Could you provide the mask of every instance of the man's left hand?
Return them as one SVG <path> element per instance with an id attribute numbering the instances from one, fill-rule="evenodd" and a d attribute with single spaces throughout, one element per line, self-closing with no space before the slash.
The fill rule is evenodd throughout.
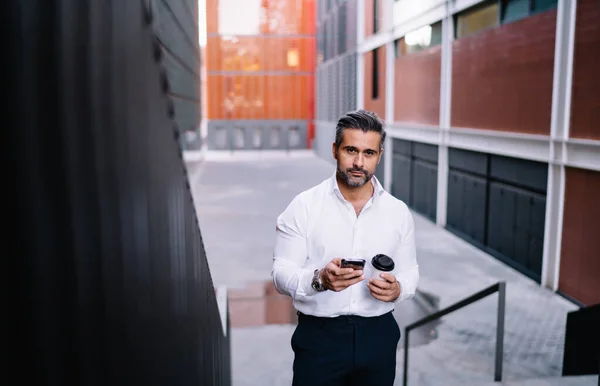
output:
<path id="1" fill-rule="evenodd" d="M 384 280 L 376 279 L 370 279 L 368 283 L 368 287 L 372 296 L 377 299 L 385 302 L 389 302 L 397 299 L 400 295 L 400 285 L 397 281 L 395 276 L 388 273 L 382 273 L 380 277 Z"/>

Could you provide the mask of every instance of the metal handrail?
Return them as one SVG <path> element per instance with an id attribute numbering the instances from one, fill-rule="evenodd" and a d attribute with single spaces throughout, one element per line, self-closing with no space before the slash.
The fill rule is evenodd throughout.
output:
<path id="1" fill-rule="evenodd" d="M 471 304 L 492 294 L 498 291 L 496 338 L 495 368 L 494 381 L 498 382 L 502 380 L 503 350 L 505 311 L 505 304 L 506 282 L 499 282 L 462 300 L 444 309 L 427 316 L 405 327 L 404 330 L 405 339 L 404 344 L 404 363 L 403 386 L 407 386 L 408 378 L 408 362 L 409 340 L 409 332 L 414 329 L 440 318 L 452 312 Z"/>

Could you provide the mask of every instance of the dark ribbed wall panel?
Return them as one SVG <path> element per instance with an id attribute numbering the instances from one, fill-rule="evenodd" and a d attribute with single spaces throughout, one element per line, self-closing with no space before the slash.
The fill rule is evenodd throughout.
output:
<path id="1" fill-rule="evenodd" d="M 10 338 L 4 343 L 9 362 L 4 377 L 21 384 L 50 385 L 146 385 L 230 385 L 230 367 L 228 323 L 223 329 L 193 202 L 167 96 L 161 80 L 161 63 L 151 27 L 141 1 L 39 0 L 10 0 L 7 26 L 9 41 L 3 53 L 9 76 L 2 90 L 12 96 L 8 119 L 17 123 L 3 142 L 9 174 L 8 198 L 10 213 L 4 214 L 12 232 L 3 245 L 10 251 L 11 277 L 9 308 L 3 312 Z M 185 56 L 194 57 L 193 46 L 187 45 Z M 197 10 L 195 3 L 187 3 L 196 18 Z"/>
<path id="2" fill-rule="evenodd" d="M 154 8 L 155 18 L 153 22 L 153 27 L 164 48 L 170 50 L 175 56 L 186 64 L 188 68 L 197 73 L 199 72 L 199 56 L 198 37 L 193 35 L 193 31 L 185 29 L 184 21 L 187 17 L 182 18 L 183 15 L 177 15 L 173 10 L 173 4 L 182 2 L 184 0 L 149 0 Z M 193 1 L 185 0 L 192 5 Z"/>
<path id="3" fill-rule="evenodd" d="M 487 214 L 487 246 L 490 253 L 538 281 L 540 280 L 542 267 L 546 198 L 544 194 L 516 187 L 512 184 L 491 180 L 489 184 L 489 210 Z"/>
<path id="4" fill-rule="evenodd" d="M 163 63 L 168 76 L 170 88 L 170 93 L 185 98 L 192 99 L 197 101 L 199 98 L 199 87 L 197 83 L 191 80 L 191 78 L 195 79 L 197 78 L 197 74 L 188 69 L 185 65 L 170 53 L 165 50 L 163 59 Z"/>
<path id="5" fill-rule="evenodd" d="M 547 164 L 514 158 L 451 148 L 449 154 L 447 228 L 461 237 L 532 278 L 539 281 L 541 277 L 545 220 L 547 174 Z"/>
<path id="6" fill-rule="evenodd" d="M 573 71 L 571 121 L 570 135 L 574 137 L 600 140 L 600 99 L 599 95 L 600 85 L 600 74 L 599 70 L 600 62 L 600 19 L 600 0 L 579 0 L 577 6 Z"/>
<path id="7" fill-rule="evenodd" d="M 196 102 L 192 100 L 182 98 L 178 98 L 171 95 L 171 97 L 175 111 L 175 115 L 174 119 L 177 126 L 181 133 L 183 134 L 187 131 L 191 131 L 196 128 L 197 122 L 198 124 L 200 118 L 198 114 L 198 111 Z"/>
<path id="8" fill-rule="evenodd" d="M 452 44 L 452 87 L 451 126 L 460 127 L 540 134 L 550 134 L 555 42 L 556 10 L 551 10 L 512 23 L 454 40 Z"/>
<path id="9" fill-rule="evenodd" d="M 393 176 L 391 193 L 397 198 L 401 200 L 418 212 L 429 218 L 432 222 L 436 220 L 437 206 L 437 179 L 438 147 L 433 145 L 397 139 L 393 139 L 394 143 L 393 148 L 393 165 L 392 170 Z"/>
<path id="10" fill-rule="evenodd" d="M 200 80 L 199 75 L 200 61 L 199 57 L 197 0 L 147 0 L 154 10 L 153 28 L 159 40 L 164 56 L 163 62 L 169 82 L 169 94 L 174 103 L 176 120 L 179 130 L 182 134 L 193 132 L 197 139 L 191 143 L 186 140 L 187 136 L 181 135 L 180 145 L 185 149 L 198 149 L 202 146 L 199 137 L 200 95 Z"/>

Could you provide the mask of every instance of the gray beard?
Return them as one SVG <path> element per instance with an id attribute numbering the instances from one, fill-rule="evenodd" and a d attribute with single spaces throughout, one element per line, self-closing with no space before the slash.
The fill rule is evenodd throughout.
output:
<path id="1" fill-rule="evenodd" d="M 347 186 L 352 187 L 363 187 L 366 183 L 370 181 L 374 174 L 370 174 L 363 169 L 359 170 L 353 169 L 349 169 L 345 172 L 341 170 L 338 165 L 337 170 L 337 175 Z M 350 171 L 359 171 L 364 173 L 364 177 L 360 178 L 354 177 L 350 175 Z"/>

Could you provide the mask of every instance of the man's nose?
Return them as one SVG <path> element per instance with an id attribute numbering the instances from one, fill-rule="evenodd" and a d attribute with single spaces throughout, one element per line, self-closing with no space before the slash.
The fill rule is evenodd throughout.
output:
<path id="1" fill-rule="evenodd" d="M 362 167 L 364 163 L 364 157 L 363 155 L 359 153 L 355 158 L 354 161 L 354 166 L 362 168 Z"/>

